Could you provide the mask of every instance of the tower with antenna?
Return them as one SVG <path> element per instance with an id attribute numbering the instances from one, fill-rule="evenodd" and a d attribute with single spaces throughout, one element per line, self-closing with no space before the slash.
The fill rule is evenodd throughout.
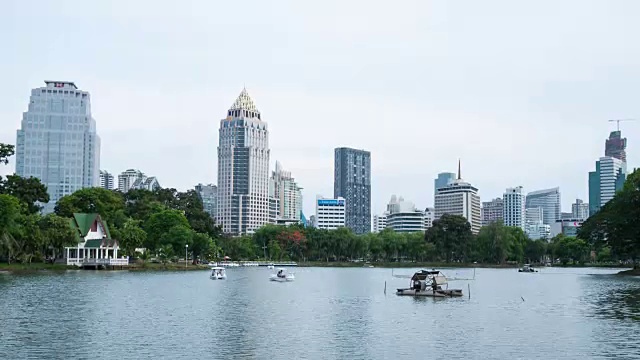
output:
<path id="1" fill-rule="evenodd" d="M 605 156 L 612 157 L 621 160 L 626 163 L 626 153 L 627 139 L 622 137 L 620 129 L 620 122 L 627 121 L 636 121 L 636 119 L 613 119 L 607 121 L 612 122 L 616 122 L 617 130 L 611 132 L 609 138 L 605 142 Z"/>

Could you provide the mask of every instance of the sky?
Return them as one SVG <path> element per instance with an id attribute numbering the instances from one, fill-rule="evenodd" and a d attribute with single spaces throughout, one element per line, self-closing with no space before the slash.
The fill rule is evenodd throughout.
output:
<path id="1" fill-rule="evenodd" d="M 220 121 L 245 85 L 269 127 L 272 169 L 278 159 L 303 188 L 304 214 L 313 215 L 315 195 L 333 196 L 333 148 L 343 146 L 369 150 L 372 158 L 372 213 L 381 213 L 394 193 L 422 208 L 433 206 L 434 178 L 441 172 L 455 172 L 460 158 L 463 178 L 478 188 L 483 202 L 502 195 L 506 187 L 523 186 L 526 192 L 560 186 L 563 212 L 577 198 L 588 200 L 588 174 L 604 151 L 604 141 L 616 126 L 607 119 L 640 118 L 638 91 L 640 81 L 639 0 L 534 0 L 384 1 L 377 0 L 269 1 L 162 1 L 4 0 L 0 5 L 0 68 L 4 85 L 0 89 L 0 142 L 13 144 L 32 88 L 44 86 L 44 80 L 74 81 L 80 89 L 91 92 L 93 113 L 101 140 L 101 168 L 116 174 L 133 167 L 159 179 L 161 186 L 186 190 L 198 183 L 216 183 L 218 130 Z M 623 135 L 628 138 L 628 168 L 640 165 L 640 121 L 620 123 Z M 0 167 L 0 175 L 14 172 L 11 165 Z"/>

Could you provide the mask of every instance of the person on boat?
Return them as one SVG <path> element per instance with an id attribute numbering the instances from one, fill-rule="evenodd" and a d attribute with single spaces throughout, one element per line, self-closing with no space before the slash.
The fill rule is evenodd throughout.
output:
<path id="1" fill-rule="evenodd" d="M 283 270 L 279 270 L 277 274 L 278 277 L 281 278 L 285 277 L 284 273 L 283 275 Z"/>

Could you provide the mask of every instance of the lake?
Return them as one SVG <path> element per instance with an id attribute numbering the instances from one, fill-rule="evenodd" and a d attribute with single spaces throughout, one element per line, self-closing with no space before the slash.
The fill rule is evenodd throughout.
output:
<path id="1" fill-rule="evenodd" d="M 512 269 L 476 269 L 475 280 L 450 282 L 449 288 L 463 288 L 464 297 L 443 299 L 400 297 L 395 295 L 395 288 L 409 286 L 409 279 L 393 278 L 391 269 L 365 268 L 296 268 L 296 282 L 280 283 L 267 281 L 272 270 L 264 268 L 233 268 L 227 270 L 228 280 L 211 281 L 206 271 L 176 272 L 73 271 L 60 274 L 0 275 L 0 358 L 13 359 L 197 359 L 420 359 L 435 358 L 458 359 L 640 359 L 640 279 L 612 275 L 620 270 L 544 268 L 538 273 L 524 274 Z M 448 277 L 472 278 L 474 269 L 442 269 Z M 412 269 L 395 269 L 395 274 L 412 274 Z"/>

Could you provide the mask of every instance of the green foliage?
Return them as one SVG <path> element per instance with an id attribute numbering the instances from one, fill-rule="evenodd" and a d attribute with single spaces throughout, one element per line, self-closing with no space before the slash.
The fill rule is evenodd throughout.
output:
<path id="1" fill-rule="evenodd" d="M 29 178 L 24 178 L 14 174 L 15 175 L 9 175 L 5 180 L 0 183 L 0 193 L 11 195 L 17 198 L 25 207 L 27 213 L 34 214 L 41 210 L 41 206 L 38 205 L 37 202 L 46 203 L 49 201 L 49 196 L 47 192 L 46 186 L 43 185 L 38 178 L 31 177 Z"/>
<path id="2" fill-rule="evenodd" d="M 215 250 L 215 243 L 213 239 L 209 235 L 205 233 L 201 233 L 195 232 L 192 237 L 192 244 L 190 245 L 190 249 L 193 255 L 193 261 L 195 264 L 197 260 L 208 257 L 212 249 Z"/>
<path id="3" fill-rule="evenodd" d="M 173 227 L 180 227 L 190 229 L 188 221 L 182 212 L 178 210 L 169 209 L 165 209 L 152 214 L 144 225 L 144 228 L 147 234 L 146 240 L 144 243 L 145 247 L 153 253 L 161 247 L 167 245 L 173 246 L 173 241 L 165 236 Z"/>
<path id="4" fill-rule="evenodd" d="M 594 215 L 585 221 L 579 230 L 578 237 L 589 243 L 597 250 L 607 246 L 611 249 L 611 256 L 622 259 L 631 259 L 635 262 L 640 256 L 640 227 L 637 223 L 640 219 L 640 169 L 636 169 L 627 179 L 621 192 L 619 192 Z"/>
<path id="5" fill-rule="evenodd" d="M 469 252 L 472 239 L 471 227 L 468 221 L 463 216 L 445 214 L 439 219 L 433 222 L 433 226 L 426 231 L 425 236 L 426 241 L 434 245 L 436 253 L 440 260 L 445 260 L 446 262 L 457 261 L 466 262 Z"/>
<path id="6" fill-rule="evenodd" d="M 570 237 L 560 234 L 551 239 L 551 243 L 552 251 L 554 258 L 559 258 L 562 264 L 565 265 L 570 262 L 578 263 L 582 263 L 588 258 L 589 246 L 584 240 L 574 237 Z"/>
<path id="7" fill-rule="evenodd" d="M 123 228 L 119 232 L 119 236 L 116 238 L 120 240 L 120 246 L 124 248 L 127 255 L 131 256 L 135 255 L 135 248 L 142 248 L 147 236 L 146 232 L 140 226 L 141 220 L 135 220 L 130 218 L 124 223 Z"/>
<path id="8" fill-rule="evenodd" d="M 53 214 L 49 214 L 41 218 L 40 222 L 40 226 L 42 233 L 42 235 L 47 241 L 48 246 L 52 249 L 54 258 L 58 252 L 62 252 L 65 246 L 72 246 L 77 244 L 77 240 L 76 235 L 70 225 L 69 219 Z"/>
<path id="9" fill-rule="evenodd" d="M 62 197 L 58 202 L 55 208 L 55 213 L 60 216 L 67 218 L 73 217 L 73 213 L 98 213 L 109 226 L 113 226 L 117 217 L 124 208 L 124 201 L 121 193 L 101 188 L 85 188 L 77 191 L 70 195 Z"/>
<path id="10" fill-rule="evenodd" d="M 159 240 L 160 245 L 164 248 L 166 246 L 171 246 L 174 254 L 182 254 L 186 249 L 187 251 L 186 245 L 191 245 L 194 233 L 189 227 L 188 225 L 175 225 L 166 232 L 162 234 Z"/>
<path id="11" fill-rule="evenodd" d="M 15 149 L 14 145 L 0 143 L 0 164 L 8 164 L 8 158 L 14 154 L 15 153 Z"/>
<path id="12" fill-rule="evenodd" d="M 18 199 L 10 195 L 0 194 L 0 256 L 6 257 L 10 263 L 14 255 L 18 250 L 18 245 L 12 235 L 12 231 L 15 231 L 15 229 L 20 212 L 20 204 Z"/>

